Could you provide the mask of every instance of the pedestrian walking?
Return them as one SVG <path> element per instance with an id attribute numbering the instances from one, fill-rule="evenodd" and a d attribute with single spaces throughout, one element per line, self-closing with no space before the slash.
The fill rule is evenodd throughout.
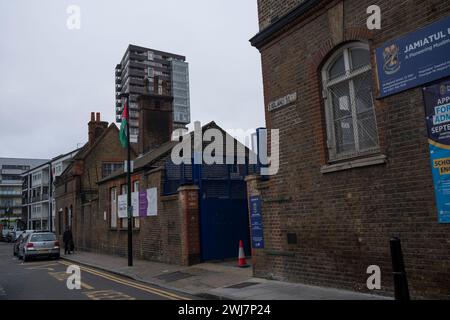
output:
<path id="1" fill-rule="evenodd" d="M 63 240 L 64 244 L 65 254 L 70 254 L 73 249 L 74 245 L 72 231 L 71 233 L 70 227 L 66 227 L 66 230 L 63 235 Z"/>

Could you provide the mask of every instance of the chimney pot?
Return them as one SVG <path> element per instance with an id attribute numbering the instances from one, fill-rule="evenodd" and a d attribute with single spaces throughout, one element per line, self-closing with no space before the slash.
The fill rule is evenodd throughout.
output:
<path id="1" fill-rule="evenodd" d="M 104 131 L 105 130 L 106 130 L 108 126 L 108 122 L 101 122 L 100 119 L 100 112 L 94 113 L 96 112 L 91 112 L 91 120 L 88 124 L 88 131 L 89 145 L 93 145 L 95 143 L 96 139 L 100 137 Z"/>

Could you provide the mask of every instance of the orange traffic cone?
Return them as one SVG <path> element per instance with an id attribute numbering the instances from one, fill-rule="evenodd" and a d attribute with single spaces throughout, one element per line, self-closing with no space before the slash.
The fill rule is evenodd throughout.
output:
<path id="1" fill-rule="evenodd" d="M 244 249 L 243 245 L 243 241 L 241 240 L 240 239 L 239 246 L 239 250 L 238 263 L 238 267 L 244 268 L 245 267 L 249 267 L 249 266 L 246 261 Z"/>

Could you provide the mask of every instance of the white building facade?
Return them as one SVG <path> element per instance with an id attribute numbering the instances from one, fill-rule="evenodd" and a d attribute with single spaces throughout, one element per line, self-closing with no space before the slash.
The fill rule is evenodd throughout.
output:
<path id="1" fill-rule="evenodd" d="M 23 217 L 27 224 L 27 229 L 38 230 L 54 230 L 55 210 L 54 189 L 53 182 L 57 176 L 61 174 L 70 163 L 79 150 L 79 149 L 57 157 L 33 169 L 26 172 L 22 175 L 23 180 L 22 199 L 22 211 Z"/>

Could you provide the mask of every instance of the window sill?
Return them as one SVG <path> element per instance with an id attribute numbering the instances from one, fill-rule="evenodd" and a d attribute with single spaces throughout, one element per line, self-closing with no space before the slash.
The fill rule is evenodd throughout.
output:
<path id="1" fill-rule="evenodd" d="M 323 174 L 352 169 L 354 168 L 363 167 L 382 164 L 386 163 L 387 156 L 383 155 L 378 155 L 376 156 L 368 157 L 360 159 L 343 162 L 329 165 L 321 166 L 321 173 Z"/>
<path id="2" fill-rule="evenodd" d="M 125 228 L 109 228 L 109 231 L 115 231 L 113 232 L 120 231 L 118 232 L 127 231 L 129 230 L 127 228 L 123 229 Z M 140 228 L 133 228 L 132 230 L 133 232 L 138 231 L 140 231 Z"/>
<path id="3" fill-rule="evenodd" d="M 126 232 L 129 230 L 126 228 L 125 228 L 116 229 L 120 232 Z M 138 228 L 132 228 L 132 231 L 135 232 L 140 231 L 140 229 Z"/>

